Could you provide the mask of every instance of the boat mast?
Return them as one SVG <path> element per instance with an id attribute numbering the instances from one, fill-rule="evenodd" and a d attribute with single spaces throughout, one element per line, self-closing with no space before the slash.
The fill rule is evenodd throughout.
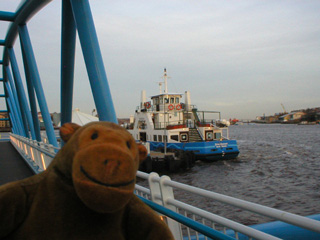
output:
<path id="1" fill-rule="evenodd" d="M 163 93 L 167 94 L 168 93 L 167 82 L 167 72 L 165 67 L 164 70 L 164 77 L 163 75 L 165 87 L 165 92 Z M 164 136 L 166 136 L 166 138 L 164 140 L 164 154 L 168 153 L 167 152 L 167 141 L 168 135 L 167 137 L 166 127 L 164 129 Z M 164 107 L 164 122 L 166 122 L 166 112 Z M 165 105 L 165 103 L 163 100 L 163 104 Z M 164 125 L 166 126 L 166 124 Z"/>
<path id="2" fill-rule="evenodd" d="M 164 82 L 158 82 L 159 84 L 159 93 L 162 94 L 162 83 Z"/>
<path id="3" fill-rule="evenodd" d="M 167 82 L 167 77 L 168 79 L 167 74 L 166 68 L 164 68 L 164 77 L 163 75 L 165 87 L 165 92 L 163 93 L 167 94 L 168 93 Z"/>

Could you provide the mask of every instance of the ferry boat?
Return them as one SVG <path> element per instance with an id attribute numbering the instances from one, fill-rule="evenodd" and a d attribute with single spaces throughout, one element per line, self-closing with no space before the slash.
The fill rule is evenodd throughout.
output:
<path id="1" fill-rule="evenodd" d="M 135 115 L 130 117 L 130 124 L 126 127 L 136 140 L 142 142 L 148 142 L 150 145 L 150 151 L 170 151 L 181 150 L 195 153 L 196 160 L 211 161 L 218 160 L 233 159 L 237 157 L 239 152 L 236 140 L 229 139 L 228 124 L 224 124 L 221 128 L 221 116 L 220 112 L 214 111 L 199 111 L 196 106 L 191 104 L 190 91 L 185 91 L 183 103 L 183 94 L 179 93 L 168 93 L 167 82 L 168 78 L 166 69 L 165 68 L 163 77 L 164 81 L 159 83 L 159 94 L 151 96 L 151 100 L 147 102 L 145 89 L 142 92 L 140 105 L 136 108 Z M 207 119 L 207 115 L 218 114 L 219 120 Z M 164 90 L 161 89 L 164 82 Z"/>

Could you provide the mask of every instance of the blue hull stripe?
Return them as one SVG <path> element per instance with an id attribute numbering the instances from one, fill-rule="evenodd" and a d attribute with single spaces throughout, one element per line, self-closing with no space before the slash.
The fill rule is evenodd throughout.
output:
<path id="1" fill-rule="evenodd" d="M 224 140 L 222 141 L 199 142 L 174 143 L 167 143 L 167 148 L 170 149 L 174 149 L 188 151 L 192 151 L 197 155 L 202 156 L 200 157 L 205 158 L 206 154 L 209 157 L 215 156 L 216 159 L 218 155 L 225 155 L 223 154 L 229 155 L 233 154 L 234 156 L 232 157 L 236 157 L 239 153 L 239 152 L 236 140 Z M 164 143 L 162 142 L 156 142 L 150 141 L 150 150 L 153 151 L 158 149 L 159 148 L 164 148 Z"/>

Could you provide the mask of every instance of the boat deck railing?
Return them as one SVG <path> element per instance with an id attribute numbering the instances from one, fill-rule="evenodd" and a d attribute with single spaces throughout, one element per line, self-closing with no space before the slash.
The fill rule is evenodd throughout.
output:
<path id="1" fill-rule="evenodd" d="M 278 238 L 231 220 L 176 199 L 174 195 L 174 191 L 183 191 L 183 194 L 191 194 L 197 197 L 202 197 L 211 202 L 215 201 L 232 206 L 238 209 L 242 209 L 288 223 L 306 229 L 320 233 L 320 222 L 283 211 L 242 200 L 188 185 L 171 180 L 168 176 L 160 176 L 156 173 L 147 174 L 138 170 L 137 177 L 138 181 L 135 188 L 135 193 L 143 198 L 146 203 L 150 205 L 155 204 L 159 208 L 163 208 L 174 213 L 165 216 L 167 222 L 176 240 L 189 239 L 208 239 L 213 236 L 211 230 L 222 232 L 226 236 L 230 236 L 236 239 L 242 239 L 241 236 L 247 236 L 247 239 L 280 239 Z M 39 173 L 45 170 L 54 157 L 58 149 L 50 144 L 34 141 L 18 135 L 10 134 L 10 141 L 20 154 L 34 171 L 35 173 Z M 199 231 L 197 224 L 203 227 Z M 217 237 L 211 239 L 225 239 Z M 185 224 L 186 218 L 189 224 Z M 233 238 L 224 238 L 228 240 Z M 172 219 L 179 219 L 177 221 Z"/>

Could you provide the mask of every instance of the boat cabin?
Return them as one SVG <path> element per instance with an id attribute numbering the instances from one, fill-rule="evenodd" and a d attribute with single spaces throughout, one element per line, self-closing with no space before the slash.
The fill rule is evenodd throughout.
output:
<path id="1" fill-rule="evenodd" d="M 155 107 L 154 111 L 163 111 L 182 110 L 181 102 L 182 94 L 159 94 L 161 95 L 152 96 L 151 98 L 152 102 Z"/>
<path id="2" fill-rule="evenodd" d="M 152 95 L 151 99 L 153 107 L 153 115 L 152 119 L 154 124 L 155 129 L 160 129 L 168 127 L 170 125 L 174 125 L 183 124 L 184 119 L 183 118 L 183 113 L 184 105 L 185 104 L 181 103 L 182 94 L 176 93 L 166 93 L 153 96 Z"/>

